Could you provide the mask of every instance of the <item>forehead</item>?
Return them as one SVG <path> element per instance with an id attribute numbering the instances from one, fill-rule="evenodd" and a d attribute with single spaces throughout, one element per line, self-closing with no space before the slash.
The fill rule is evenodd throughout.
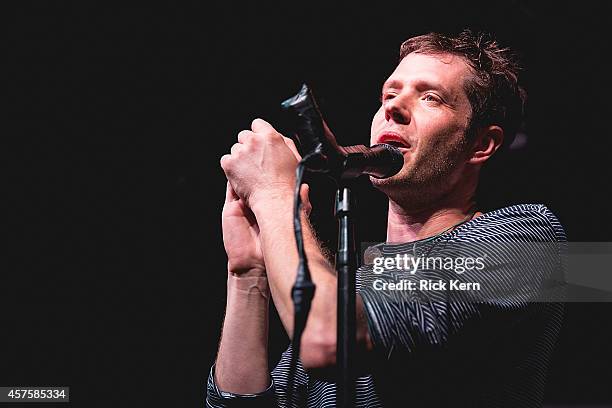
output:
<path id="1" fill-rule="evenodd" d="M 398 82 L 404 85 L 411 85 L 415 83 L 422 82 L 430 83 L 441 87 L 455 94 L 464 92 L 463 86 L 466 80 L 473 75 L 470 68 L 463 58 L 450 54 L 437 54 L 433 55 L 417 53 L 412 53 L 405 56 L 385 83 Z"/>

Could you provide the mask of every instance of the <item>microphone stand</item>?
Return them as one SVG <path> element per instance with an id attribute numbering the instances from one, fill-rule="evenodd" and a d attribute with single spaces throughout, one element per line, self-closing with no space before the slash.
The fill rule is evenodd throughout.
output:
<path id="1" fill-rule="evenodd" d="M 336 407 L 350 407 L 355 405 L 355 384 L 354 365 L 352 359 L 356 346 L 356 284 L 355 275 L 356 257 L 352 202 L 352 195 L 350 185 L 341 182 L 336 193 L 335 202 L 335 216 L 338 221 L 338 250 L 336 255 L 337 287 L 337 356 L 336 360 L 338 373 Z"/>
<path id="2" fill-rule="evenodd" d="M 361 145 L 340 147 L 324 120 L 313 96 L 307 85 L 303 85 L 299 93 L 281 103 L 284 109 L 293 113 L 298 141 L 304 156 L 299 164 L 296 174 L 296 182 L 294 214 L 294 223 L 299 260 L 296 282 L 292 291 L 295 312 L 294 335 L 292 341 L 294 357 L 291 362 L 288 386 L 289 403 L 292 402 L 294 375 L 299 353 L 300 338 L 306 322 L 315 288 L 311 280 L 303 244 L 299 212 L 300 200 L 299 191 L 304 170 L 323 173 L 335 180 L 337 187 L 334 212 L 338 222 L 338 250 L 336 256 L 337 286 L 337 348 L 336 352 L 337 376 L 337 385 L 336 406 L 343 408 L 354 406 L 356 394 L 354 365 L 352 360 L 356 347 L 356 283 L 355 272 L 356 268 L 355 229 L 353 221 L 352 195 L 351 191 L 352 181 L 362 174 L 369 174 L 378 178 L 383 178 L 396 173 L 402 168 L 403 159 L 399 151 L 388 145 L 377 145 L 370 148 Z M 384 155 L 391 149 L 395 149 L 396 155 Z"/>

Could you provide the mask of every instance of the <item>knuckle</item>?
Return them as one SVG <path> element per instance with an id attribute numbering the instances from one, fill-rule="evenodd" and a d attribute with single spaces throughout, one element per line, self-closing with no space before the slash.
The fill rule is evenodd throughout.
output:
<path id="1" fill-rule="evenodd" d="M 253 132 L 248 140 L 249 143 L 253 145 L 260 143 L 265 136 L 260 133 L 257 133 Z"/>
<path id="2" fill-rule="evenodd" d="M 247 140 L 252 132 L 248 130 L 243 130 L 238 133 L 237 138 L 239 142 L 243 142 Z"/>
<path id="3" fill-rule="evenodd" d="M 223 155 L 220 159 L 220 163 L 221 167 L 225 170 L 229 168 L 230 164 L 230 156 L 228 155 Z"/>
<path id="4" fill-rule="evenodd" d="M 283 136 L 279 133 L 273 130 L 266 132 L 266 135 L 267 139 L 271 141 L 276 143 L 283 142 Z"/>

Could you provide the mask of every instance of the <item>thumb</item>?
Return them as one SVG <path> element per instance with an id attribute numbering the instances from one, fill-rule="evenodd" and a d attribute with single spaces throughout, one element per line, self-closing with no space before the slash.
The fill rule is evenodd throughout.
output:
<path id="1" fill-rule="evenodd" d="M 228 203 L 234 201 L 241 199 L 240 198 L 235 192 L 229 181 L 228 180 L 226 187 L 226 191 L 225 202 Z"/>

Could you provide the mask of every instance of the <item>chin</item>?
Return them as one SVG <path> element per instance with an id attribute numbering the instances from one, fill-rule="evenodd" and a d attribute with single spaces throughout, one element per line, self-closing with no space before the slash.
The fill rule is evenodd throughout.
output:
<path id="1" fill-rule="evenodd" d="M 375 178 L 371 176 L 370 177 L 371 184 L 378 189 L 384 192 L 391 190 L 389 189 L 405 188 L 409 183 L 409 179 L 408 181 L 402 171 L 394 176 L 382 179 Z"/>
<path id="2" fill-rule="evenodd" d="M 440 178 L 436 178 L 420 169 L 408 168 L 405 167 L 397 174 L 391 177 L 383 179 L 378 179 L 370 177 L 371 184 L 376 188 L 391 198 L 398 198 L 404 196 L 409 196 L 413 199 L 421 194 L 425 194 L 430 190 L 432 186 L 440 186 Z"/>

